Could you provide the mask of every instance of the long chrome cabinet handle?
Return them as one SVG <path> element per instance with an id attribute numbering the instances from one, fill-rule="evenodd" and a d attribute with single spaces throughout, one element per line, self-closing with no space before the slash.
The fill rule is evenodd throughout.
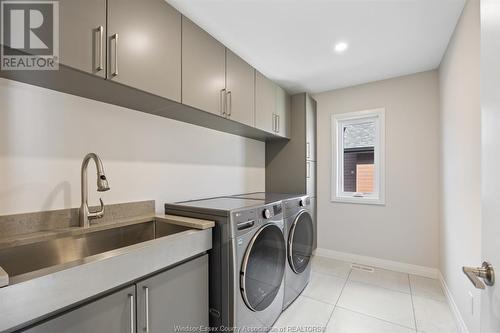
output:
<path id="1" fill-rule="evenodd" d="M 230 117 L 231 117 L 232 113 L 232 95 L 231 91 L 228 91 L 227 94 L 227 99 L 226 103 L 227 109 L 227 116 Z"/>
<path id="2" fill-rule="evenodd" d="M 280 131 L 280 115 L 276 115 L 277 121 L 277 123 L 276 128 L 277 128 L 276 132 L 279 133 Z"/>
<path id="3" fill-rule="evenodd" d="M 272 131 L 275 132 L 276 132 L 276 115 L 274 112 L 272 115 Z"/>
<path id="4" fill-rule="evenodd" d="M 104 69 L 103 64 L 103 38 L 104 30 L 103 26 L 99 26 L 97 29 L 97 31 L 99 35 L 98 41 L 97 56 L 98 60 L 97 61 L 96 71 L 100 71 Z"/>
<path id="5" fill-rule="evenodd" d="M 134 320 L 135 315 L 134 308 L 135 298 L 133 294 L 129 294 L 130 306 L 130 332 L 133 333 L 134 333 L 135 329 L 135 325 Z"/>
<path id="6" fill-rule="evenodd" d="M 111 36 L 111 41 L 113 41 L 115 42 L 114 55 L 114 63 L 113 65 L 114 69 L 112 73 L 110 74 L 113 76 L 117 76 L 118 74 L 118 34 L 115 34 Z"/>
<path id="7" fill-rule="evenodd" d="M 226 115 L 226 101 L 225 103 L 226 95 L 226 89 L 221 89 L 220 92 L 220 114 L 225 117 Z"/>
<path id="8" fill-rule="evenodd" d="M 306 158 L 310 158 L 310 143 L 308 142 L 306 142 Z"/>
<path id="9" fill-rule="evenodd" d="M 308 160 L 306 163 L 306 178 L 310 178 L 310 163 Z"/>
<path id="10" fill-rule="evenodd" d="M 149 333 L 149 288 L 145 286 L 144 288 L 145 296 L 145 332 L 148 333 Z"/>

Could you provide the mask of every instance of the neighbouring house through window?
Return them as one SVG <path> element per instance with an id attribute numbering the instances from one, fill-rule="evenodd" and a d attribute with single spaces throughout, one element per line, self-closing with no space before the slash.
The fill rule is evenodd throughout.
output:
<path id="1" fill-rule="evenodd" d="M 384 130 L 384 109 L 371 110 L 334 115 L 332 119 L 334 161 L 335 173 L 332 177 L 332 201 L 384 204 L 384 196 L 383 176 L 384 168 L 384 143 L 385 139 Z"/>

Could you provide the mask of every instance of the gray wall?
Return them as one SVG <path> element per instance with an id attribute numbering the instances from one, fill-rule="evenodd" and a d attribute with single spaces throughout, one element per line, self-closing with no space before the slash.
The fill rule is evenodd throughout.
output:
<path id="1" fill-rule="evenodd" d="M 479 0 L 469 0 L 466 5 L 440 67 L 441 117 L 441 181 L 442 191 L 441 230 L 440 234 L 441 256 L 440 270 L 467 325 L 470 332 L 479 332 L 480 292 L 476 290 L 461 271 L 462 266 L 478 266 L 481 262 L 481 190 L 480 186 L 481 178 L 480 154 L 481 148 L 480 63 L 480 21 Z M 475 315 L 471 314 L 471 302 L 469 291 L 474 295 Z"/>
<path id="2" fill-rule="evenodd" d="M 105 203 L 113 203 L 153 199 L 157 201 L 157 211 L 161 211 L 163 202 L 264 190 L 265 164 L 265 144 L 261 142 L 232 135 L 91 100 L 0 78 L 0 215 L 80 206 L 80 166 L 84 155 L 89 152 L 96 152 L 101 156 L 108 177 L 111 190 L 104 193 L 95 192 L 95 168 L 91 165 L 89 169 L 90 202 L 96 205 L 101 194 Z"/>
<path id="3" fill-rule="evenodd" d="M 314 96 L 318 103 L 318 248 L 384 259 L 405 263 L 437 268 L 439 263 L 439 98 L 437 70 L 421 73 L 318 94 Z M 386 204 L 382 206 L 331 202 L 331 160 L 332 156 L 331 119 L 332 114 L 378 108 L 383 106 L 386 110 Z"/>

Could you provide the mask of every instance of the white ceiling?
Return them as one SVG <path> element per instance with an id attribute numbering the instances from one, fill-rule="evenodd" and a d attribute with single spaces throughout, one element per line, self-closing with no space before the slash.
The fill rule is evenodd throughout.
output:
<path id="1" fill-rule="evenodd" d="M 291 92 L 318 92 L 434 69 L 438 67 L 466 0 L 166 0 L 171 4 L 256 68 Z M 348 41 L 349 49 L 340 56 L 331 50 L 337 41 Z"/>

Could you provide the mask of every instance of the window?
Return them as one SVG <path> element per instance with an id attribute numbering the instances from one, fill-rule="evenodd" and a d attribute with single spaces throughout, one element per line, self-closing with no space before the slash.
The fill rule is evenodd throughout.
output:
<path id="1" fill-rule="evenodd" d="M 332 115 L 332 148 L 333 152 L 332 201 L 374 204 L 385 204 L 384 164 L 385 130 L 385 109 L 380 109 L 371 110 Z"/>

